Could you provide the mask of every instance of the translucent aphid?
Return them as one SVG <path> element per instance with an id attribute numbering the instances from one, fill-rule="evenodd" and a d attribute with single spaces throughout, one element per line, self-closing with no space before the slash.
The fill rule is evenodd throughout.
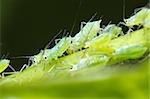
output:
<path id="1" fill-rule="evenodd" d="M 127 19 L 124 19 L 125 25 L 131 27 L 133 27 L 135 25 L 143 25 L 145 27 L 150 28 L 150 9 L 145 7 L 144 8 L 140 8 L 142 9 L 134 15 Z"/>
<path id="2" fill-rule="evenodd" d="M 10 65 L 8 64 L 10 64 L 10 60 L 6 59 L 1 59 L 0 62 L 0 73 L 2 73 L 2 77 L 0 74 L 0 77 L 4 78 L 6 74 L 12 74 L 17 73 L 14 68 Z M 9 67 L 13 72 L 4 72 L 5 69 Z"/>
<path id="3" fill-rule="evenodd" d="M 107 25 L 104 29 L 101 34 L 90 41 L 88 42 L 86 42 L 85 48 L 90 48 L 99 50 L 105 48 L 107 49 L 105 49 L 107 53 L 108 50 L 112 51 L 112 49 L 106 45 L 112 40 L 112 39 L 118 37 L 119 34 L 121 34 L 122 30 L 121 28 L 116 26 L 117 25 L 111 24 L 109 25 Z"/>
<path id="4" fill-rule="evenodd" d="M 9 66 L 10 60 L 5 59 L 1 59 L 3 60 L 0 60 L 0 74 L 2 72 Z"/>
<path id="5" fill-rule="evenodd" d="M 104 65 L 108 62 L 109 58 L 110 57 L 99 55 L 94 55 L 96 56 L 91 56 L 81 59 L 79 63 L 74 65 L 73 64 L 72 71 L 75 71 L 83 68 L 88 67 L 94 64 L 103 65 Z"/>
<path id="6" fill-rule="evenodd" d="M 41 50 L 42 51 L 38 54 L 31 57 L 31 61 L 35 64 L 36 64 L 43 60 L 44 61 L 52 62 L 50 61 L 55 60 L 60 56 L 62 56 L 65 51 L 67 50 L 71 43 L 72 38 L 70 37 L 65 37 L 61 39 L 53 48 L 49 49 Z"/>
<path id="7" fill-rule="evenodd" d="M 80 32 L 75 35 L 72 39 L 72 43 L 69 48 L 68 51 L 70 52 L 74 52 L 84 47 L 85 46 L 85 42 L 88 41 L 89 41 L 94 38 L 101 29 L 100 30 L 100 26 L 101 20 L 97 21 L 85 23 L 87 24 L 82 28 Z"/>
<path id="8" fill-rule="evenodd" d="M 117 57 L 119 59 L 136 59 L 140 57 L 146 52 L 148 48 L 138 44 L 131 44 L 131 45 L 120 47 L 122 48 L 117 49 L 115 53 L 114 52 L 114 57 Z"/>

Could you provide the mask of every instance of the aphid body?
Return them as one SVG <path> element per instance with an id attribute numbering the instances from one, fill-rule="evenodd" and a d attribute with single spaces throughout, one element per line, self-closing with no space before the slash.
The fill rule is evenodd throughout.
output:
<path id="1" fill-rule="evenodd" d="M 69 48 L 68 51 L 70 52 L 74 52 L 84 47 L 85 46 L 85 42 L 90 40 L 94 38 L 101 29 L 100 28 L 100 24 L 101 20 L 97 21 L 85 23 L 87 24 L 82 28 L 80 32 L 75 35 L 72 39 L 72 43 Z"/>
<path id="2" fill-rule="evenodd" d="M 1 59 L 3 60 L 0 60 L 0 74 L 2 72 L 9 66 L 10 60 L 5 59 Z"/>
<path id="3" fill-rule="evenodd" d="M 131 17 L 127 19 L 124 19 L 125 24 L 130 27 L 133 27 L 135 25 L 143 25 L 145 27 L 150 28 L 150 9 L 148 8 L 142 8 L 141 10 Z"/>
<path id="4" fill-rule="evenodd" d="M 94 55 L 96 56 L 91 56 L 81 59 L 79 63 L 74 65 L 73 64 L 72 71 L 75 71 L 83 68 L 88 67 L 94 64 L 105 65 L 109 59 L 109 57 L 105 56 L 100 55 L 102 56 L 98 55 Z"/>
<path id="5" fill-rule="evenodd" d="M 114 57 L 117 57 L 119 59 L 136 59 L 140 57 L 146 52 L 148 48 L 138 44 L 131 44 L 131 45 L 120 47 L 122 48 L 117 49 L 115 53 L 114 52 Z"/>
<path id="6" fill-rule="evenodd" d="M 56 60 L 60 55 L 61 57 L 66 50 L 67 50 L 71 43 L 72 38 L 70 37 L 65 37 L 61 39 L 53 48 L 49 49 L 41 50 L 42 51 L 38 54 L 31 57 L 31 61 L 33 61 L 33 63 L 38 63 L 43 60 L 50 62 L 53 60 Z"/>
<path id="7" fill-rule="evenodd" d="M 121 28 L 116 26 L 117 25 L 112 24 L 108 25 L 104 28 L 104 29 L 101 34 L 90 41 L 88 42 L 86 42 L 85 48 L 88 48 L 86 47 L 99 50 L 105 48 L 106 51 L 112 51 L 112 49 L 108 46 L 107 46 L 110 41 L 115 38 L 118 37 L 119 34 L 121 34 L 122 30 Z"/>

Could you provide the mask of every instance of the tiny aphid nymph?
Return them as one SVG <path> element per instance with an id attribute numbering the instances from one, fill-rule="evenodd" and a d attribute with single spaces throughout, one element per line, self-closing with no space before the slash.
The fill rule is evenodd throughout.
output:
<path id="1" fill-rule="evenodd" d="M 9 66 L 10 60 L 5 59 L 1 59 L 3 60 L 0 60 L 0 74 L 2 72 Z"/>

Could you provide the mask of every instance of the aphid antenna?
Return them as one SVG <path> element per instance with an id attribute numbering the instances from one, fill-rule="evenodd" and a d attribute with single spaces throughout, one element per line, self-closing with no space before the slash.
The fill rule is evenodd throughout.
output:
<path id="1" fill-rule="evenodd" d="M 148 8 L 150 8 L 150 0 L 145 7 Z"/>
<path id="2" fill-rule="evenodd" d="M 26 58 L 24 59 L 29 58 L 33 56 L 18 56 L 16 57 L 12 57 L 9 59 L 15 59 L 24 58 Z"/>
<path id="3" fill-rule="evenodd" d="M 92 16 L 88 22 L 90 22 L 96 17 L 97 13 L 96 11 Z"/>
<path id="4" fill-rule="evenodd" d="M 79 0 L 79 5 L 76 12 L 73 23 L 70 33 L 70 37 L 71 36 L 73 31 L 76 24 L 78 15 L 82 4 L 82 0 Z"/>
<path id="5" fill-rule="evenodd" d="M 93 16 L 92 14 L 92 16 L 87 23 L 91 22 L 95 17 L 96 17 L 97 13 L 96 11 Z M 89 32 L 89 34 L 91 30 L 94 25 L 94 23 Z M 83 28 L 80 29 L 83 30 Z"/>
<path id="6" fill-rule="evenodd" d="M 67 32 L 66 35 L 66 37 L 71 36 L 70 34 L 69 36 L 70 32 Z M 66 31 L 65 30 L 65 32 L 66 32 Z"/>
<path id="7" fill-rule="evenodd" d="M 127 1 L 123 0 L 123 19 L 125 19 L 125 15 L 126 11 L 125 6 L 126 8 L 126 2 Z"/>
<path id="8" fill-rule="evenodd" d="M 1 61 L 1 59 L 5 59 L 8 58 L 9 54 L 8 52 L 5 56 L 5 54 L 1 56 L 3 57 L 0 58 Z"/>
<path id="9" fill-rule="evenodd" d="M 122 25 L 127 26 L 125 23 L 125 19 L 126 15 L 125 16 L 126 10 L 126 1 L 124 0 L 122 0 L 123 4 L 122 2 L 122 18 L 123 22 L 120 22 L 116 25 L 118 26 Z"/>
<path id="10" fill-rule="evenodd" d="M 68 35 L 66 34 L 65 34 L 67 30 L 65 28 L 63 31 L 63 34 L 61 38 L 65 37 L 66 36 Z"/>
<path id="11" fill-rule="evenodd" d="M 49 46 L 56 38 L 57 37 L 61 34 L 62 30 L 62 28 L 50 41 L 45 47 L 44 50 L 48 48 Z"/>
<path id="12" fill-rule="evenodd" d="M 134 15 L 142 9 L 144 8 L 142 7 L 134 9 L 134 11 L 133 15 Z"/>
<path id="13" fill-rule="evenodd" d="M 4 59 L 5 55 L 2 55 L 0 58 L 0 60 Z"/>
<path id="14" fill-rule="evenodd" d="M 112 22 L 113 21 L 109 21 L 109 24 L 108 22 L 107 26 L 111 24 Z"/>
<path id="15" fill-rule="evenodd" d="M 141 9 L 146 8 L 150 8 L 150 1 L 143 7 L 142 7 L 134 9 L 134 14 L 135 14 L 141 10 Z"/>

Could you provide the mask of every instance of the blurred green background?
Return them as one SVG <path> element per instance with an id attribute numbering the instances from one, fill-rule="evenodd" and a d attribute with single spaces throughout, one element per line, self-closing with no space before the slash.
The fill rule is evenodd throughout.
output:
<path id="1" fill-rule="evenodd" d="M 66 29 L 67 31 L 71 31 L 72 28 L 75 21 L 76 20 L 75 26 L 73 30 L 73 34 L 72 35 L 78 32 L 80 28 L 80 23 L 81 21 L 85 21 L 87 22 L 95 12 L 97 12 L 97 16 L 96 16 L 95 20 L 102 16 L 103 21 L 102 24 L 108 24 L 111 20 L 113 24 L 114 23 L 117 23 L 123 19 L 123 6 L 124 4 L 125 6 L 125 16 L 128 17 L 132 14 L 135 8 L 144 6 L 149 1 L 147 0 L 125 0 L 125 4 L 123 2 L 123 0 L 1 0 L 1 42 L 0 47 L 2 51 L 1 55 L 4 55 L 9 54 L 8 58 L 17 56 L 21 56 L 32 55 L 38 53 L 58 32 L 58 31 L 62 29 Z M 27 62 L 27 60 L 21 59 L 12 59 L 12 63 L 11 63 L 15 68 L 19 70 L 21 67 L 21 65 Z M 59 37 L 63 37 L 62 33 Z M 54 45 L 54 41 L 51 45 L 52 46 Z"/>

